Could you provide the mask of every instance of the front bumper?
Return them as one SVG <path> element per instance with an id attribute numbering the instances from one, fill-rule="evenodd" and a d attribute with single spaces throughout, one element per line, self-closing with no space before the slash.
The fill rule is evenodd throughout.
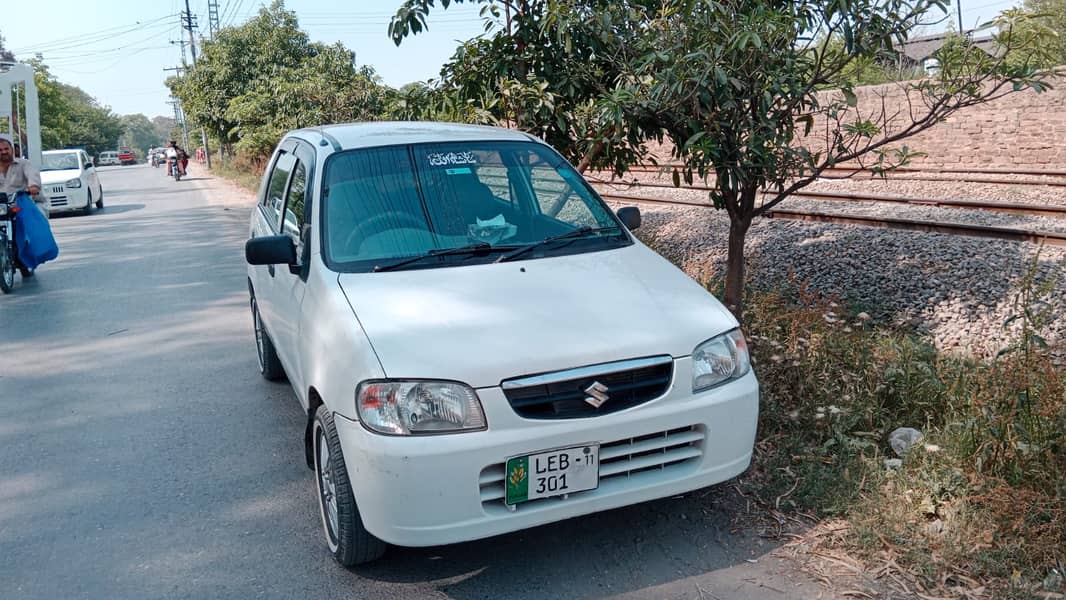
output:
<path id="1" fill-rule="evenodd" d="M 56 213 L 68 211 L 78 211 L 87 209 L 88 199 L 88 187 L 84 185 L 79 188 L 67 188 L 63 183 L 57 184 L 47 184 L 42 187 L 42 194 L 48 197 L 48 201 L 47 205 L 49 213 Z"/>
<path id="2" fill-rule="evenodd" d="M 655 400 L 617 413 L 587 419 L 531 420 L 516 416 L 499 387 L 478 389 L 489 425 L 487 431 L 439 436 L 391 437 L 368 432 L 361 424 L 336 413 L 334 418 L 360 515 L 368 531 L 384 541 L 401 546 L 432 546 L 478 539 L 677 494 L 713 485 L 742 473 L 750 464 L 758 416 L 758 383 L 753 373 L 726 385 L 692 396 L 690 359 L 675 360 L 674 382 L 667 394 Z M 512 511 L 502 501 L 504 463 L 510 457 L 596 442 L 601 446 L 600 481 L 597 489 L 520 504 Z"/>

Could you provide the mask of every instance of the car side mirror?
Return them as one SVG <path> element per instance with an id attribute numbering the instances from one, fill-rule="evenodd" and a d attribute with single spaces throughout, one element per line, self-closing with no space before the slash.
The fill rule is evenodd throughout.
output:
<path id="1" fill-rule="evenodd" d="M 257 237 L 247 240 L 245 246 L 245 256 L 248 263 L 254 265 L 274 265 L 281 264 L 296 265 L 296 249 L 291 237 L 283 235 Z"/>
<path id="2" fill-rule="evenodd" d="M 86 162 L 84 166 L 84 169 L 88 169 L 93 167 L 93 164 L 89 162 Z"/>
<path id="3" fill-rule="evenodd" d="M 641 215 L 638 207 L 632 206 L 619 208 L 616 214 L 625 226 L 630 230 L 635 230 L 641 226 Z"/>

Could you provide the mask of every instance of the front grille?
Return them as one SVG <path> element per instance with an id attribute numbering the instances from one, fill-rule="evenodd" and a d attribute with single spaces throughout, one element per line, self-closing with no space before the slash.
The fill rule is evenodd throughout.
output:
<path id="1" fill-rule="evenodd" d="M 54 207 L 61 206 L 67 206 L 68 202 L 68 196 L 53 196 L 49 198 L 49 204 Z"/>
<path id="2" fill-rule="evenodd" d="M 672 379 L 673 359 L 667 355 L 612 363 L 504 381 L 501 386 L 513 410 L 520 416 L 532 419 L 560 419 L 590 417 L 617 412 L 652 400 L 665 394 Z M 589 390 L 596 385 L 596 393 Z"/>
<path id="3" fill-rule="evenodd" d="M 599 489 L 571 494 L 570 498 L 609 491 L 621 491 L 629 482 L 639 486 L 639 480 L 656 474 L 673 473 L 681 474 L 691 463 L 696 462 L 702 457 L 705 434 L 702 426 L 690 426 L 600 444 Z M 485 468 L 480 472 L 479 485 L 480 497 L 483 507 L 502 508 L 505 495 L 505 463 L 498 463 Z M 518 506 L 525 506 L 554 501 L 565 501 L 562 497 L 536 499 Z"/>

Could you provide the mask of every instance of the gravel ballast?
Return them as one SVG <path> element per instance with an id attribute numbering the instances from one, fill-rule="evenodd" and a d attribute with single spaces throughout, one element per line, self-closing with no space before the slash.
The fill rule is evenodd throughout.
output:
<path id="1" fill-rule="evenodd" d="M 819 292 L 838 297 L 885 323 L 926 331 L 938 348 L 988 358 L 1017 338 L 1012 328 L 1004 328 L 1005 321 L 1020 310 L 1014 305 L 1021 281 L 1036 259 L 1039 280 L 1055 280 L 1054 287 L 1040 299 L 1049 303 L 1054 317 L 1044 334 L 1051 343 L 1066 342 L 1066 249 L 1027 243 L 857 226 L 767 219 L 761 218 L 751 225 L 746 244 L 749 284 L 767 289 L 786 283 L 790 274 Z M 727 247 L 728 218 L 724 211 L 695 207 L 642 204 L 643 224 L 639 236 L 702 283 L 724 276 Z M 817 182 L 810 190 L 936 198 L 1038 203 L 1066 207 L 1066 188 L 1002 184 L 914 181 L 865 181 Z M 894 204 L 817 201 L 791 198 L 778 205 L 784 209 L 986 225 L 1048 231 L 1066 231 L 1066 219 Z M 673 189 L 631 188 L 598 185 L 600 191 L 690 202 L 706 201 L 706 192 Z M 615 208 L 625 204 L 612 202 Z"/>

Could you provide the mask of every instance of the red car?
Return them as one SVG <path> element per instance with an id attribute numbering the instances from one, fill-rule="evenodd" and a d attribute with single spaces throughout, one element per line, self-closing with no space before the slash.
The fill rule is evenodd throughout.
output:
<path id="1" fill-rule="evenodd" d="M 125 165 L 136 164 L 136 157 L 132 149 L 127 147 L 119 148 L 118 155 L 119 161 L 121 165 Z"/>

